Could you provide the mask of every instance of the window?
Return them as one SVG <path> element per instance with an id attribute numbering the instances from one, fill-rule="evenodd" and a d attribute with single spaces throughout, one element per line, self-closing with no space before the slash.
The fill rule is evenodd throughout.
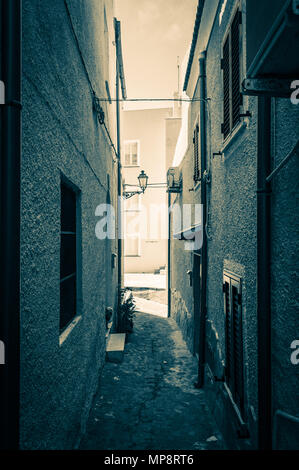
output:
<path id="1" fill-rule="evenodd" d="M 136 257 L 140 256 L 140 238 L 139 233 L 135 233 L 137 234 L 133 234 L 127 235 L 125 243 L 125 256 L 128 257 Z"/>
<path id="2" fill-rule="evenodd" d="M 240 90 L 240 75 L 241 25 L 241 11 L 238 9 L 234 16 L 225 39 L 223 46 L 221 66 L 223 73 L 223 115 L 222 132 L 225 140 L 240 121 L 240 107 L 242 103 L 242 96 Z"/>
<path id="3" fill-rule="evenodd" d="M 194 177 L 194 182 L 196 182 L 200 181 L 200 163 L 199 159 L 200 155 L 199 150 L 199 124 L 197 123 L 194 129 L 193 136 L 193 144 L 194 164 L 194 172 L 193 179 Z"/>
<path id="4" fill-rule="evenodd" d="M 63 181 L 61 183 L 61 233 L 60 256 L 60 330 L 63 330 L 72 320 L 76 316 L 77 298 L 76 292 L 77 288 L 77 231 L 76 223 L 77 195 L 73 189 Z"/>
<path id="5" fill-rule="evenodd" d="M 239 409 L 241 414 L 244 414 L 244 373 L 243 369 L 244 365 L 243 360 L 243 337 L 242 308 L 241 279 L 233 274 L 224 271 L 223 282 L 224 303 L 225 323 L 225 339 L 226 351 L 225 380 L 232 394 L 234 400 Z"/>
<path id="6" fill-rule="evenodd" d="M 125 157 L 125 161 L 124 165 L 127 166 L 139 166 L 139 141 L 135 141 L 131 140 L 133 141 L 125 141 L 124 145 Z"/>
<path id="7" fill-rule="evenodd" d="M 125 257 L 135 257 L 140 256 L 140 246 L 141 242 L 140 225 L 141 206 L 140 205 L 140 195 L 135 195 L 135 196 L 125 201 L 125 241 L 124 245 L 125 249 Z"/>

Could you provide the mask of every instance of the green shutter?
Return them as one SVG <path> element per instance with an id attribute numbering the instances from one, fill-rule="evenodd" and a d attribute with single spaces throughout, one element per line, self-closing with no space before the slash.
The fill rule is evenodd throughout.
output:
<path id="1" fill-rule="evenodd" d="M 196 182 L 200 180 L 200 172 L 199 153 L 199 128 L 198 124 L 197 124 L 194 130 L 193 138 L 194 150 L 194 181 Z"/>
<path id="2" fill-rule="evenodd" d="M 230 36 L 228 35 L 223 47 L 223 57 L 222 61 L 223 77 L 223 120 L 222 131 L 225 139 L 230 132 L 230 47 L 229 40 Z"/>
<path id="3" fill-rule="evenodd" d="M 240 106 L 241 102 L 240 83 L 240 13 L 238 10 L 233 20 L 231 28 L 231 93 L 231 102 L 232 124 L 233 129 L 240 120 Z"/>
<path id="4" fill-rule="evenodd" d="M 221 127 L 221 131 L 225 139 L 239 122 L 240 120 L 240 106 L 242 103 L 242 96 L 240 90 L 240 36 L 241 12 L 238 10 L 235 15 L 223 46 L 222 55 L 221 66 L 223 78 L 223 122 Z"/>
<path id="5" fill-rule="evenodd" d="M 241 279 L 232 274 L 225 273 L 223 277 L 224 310 L 225 318 L 225 380 L 230 390 L 234 400 L 242 415 L 244 412 L 244 371 L 243 348 L 243 331 L 242 308 Z"/>

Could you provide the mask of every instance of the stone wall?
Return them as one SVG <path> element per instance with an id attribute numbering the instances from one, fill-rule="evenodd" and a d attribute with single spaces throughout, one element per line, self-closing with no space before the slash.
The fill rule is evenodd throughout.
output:
<path id="1" fill-rule="evenodd" d="M 20 442 L 21 449 L 70 449 L 75 447 L 84 428 L 105 355 L 105 307 L 116 307 L 117 268 L 108 270 L 112 252 L 117 252 L 116 240 L 112 240 L 107 253 L 107 242 L 95 237 L 95 210 L 98 204 L 106 203 L 109 193 L 112 204 L 116 203 L 116 169 L 109 141 L 94 112 L 92 95 L 87 75 L 98 96 L 105 96 L 105 80 L 109 80 L 108 50 L 104 50 L 105 23 L 104 5 L 111 35 L 113 31 L 112 3 L 95 0 L 68 0 L 69 13 L 64 1 L 41 2 L 36 0 L 23 0 L 23 126 L 21 193 L 22 208 L 21 219 L 21 365 Z M 81 294 L 74 326 L 61 336 L 59 329 L 60 301 L 60 185 L 62 175 L 79 191 L 79 213 L 77 219 L 77 229 L 81 239 L 79 256 L 82 266 L 77 268 L 78 281 Z M 72 29 L 73 27 L 88 71 L 83 66 Z M 106 120 L 114 141 L 113 126 Z M 113 113 L 104 105 L 106 116 Z"/>
<path id="2" fill-rule="evenodd" d="M 175 289 L 171 289 L 171 298 L 172 312 L 172 316 L 175 320 L 180 328 L 182 332 L 184 340 L 186 341 L 190 349 L 192 350 L 192 341 L 194 334 L 194 324 L 193 315 L 189 312 L 183 297 L 182 296 L 180 291 Z"/>
<path id="3" fill-rule="evenodd" d="M 298 259 L 298 234 L 299 230 L 298 213 L 299 170 L 297 152 L 289 161 L 274 177 L 272 181 L 272 278 L 272 365 L 273 387 L 274 443 L 276 448 L 285 449 L 295 449 L 299 447 L 299 421 L 297 391 L 299 386 L 298 364 L 291 363 L 291 344 L 294 340 L 298 340 L 298 272 L 296 260 Z M 294 105 L 287 99 L 274 99 L 272 105 L 273 127 L 274 135 L 272 144 L 273 170 L 295 146 L 299 138 L 299 120 L 298 105 Z"/>
<path id="4" fill-rule="evenodd" d="M 257 349 L 256 326 L 256 143 L 256 98 L 243 97 L 243 112 L 250 111 L 253 116 L 249 119 L 242 119 L 238 127 L 224 142 L 220 127 L 223 119 L 222 94 L 221 45 L 237 2 L 227 1 L 220 26 L 217 17 L 211 34 L 206 53 L 206 93 L 209 100 L 205 106 L 207 121 L 207 165 L 210 175 L 210 182 L 207 186 L 207 204 L 208 222 L 206 227 L 208 264 L 207 283 L 206 361 L 212 380 L 211 391 L 215 385 L 215 393 L 209 393 L 211 409 L 218 409 L 217 419 L 221 427 L 227 421 L 231 421 L 229 397 L 223 382 L 225 353 L 225 322 L 222 287 L 224 269 L 241 277 L 242 287 L 242 314 L 243 318 L 245 395 L 246 407 L 250 429 L 251 445 L 255 445 L 256 423 L 253 417 L 257 411 Z M 199 310 L 193 314 L 194 308 L 188 309 L 189 315 L 185 314 L 184 307 L 193 303 L 193 290 L 188 287 L 184 266 L 189 265 L 189 269 L 194 269 L 192 254 L 183 250 L 184 241 L 173 242 L 173 257 L 178 260 L 172 264 L 178 272 L 172 275 L 172 289 L 178 291 L 172 304 L 172 314 L 182 326 L 184 335 L 187 339 L 191 351 L 194 343 L 194 334 L 199 335 L 198 331 L 192 331 L 192 317 L 199 314 Z M 200 182 L 194 187 L 193 178 L 193 148 L 192 137 L 200 106 L 199 102 L 195 102 L 190 105 L 189 120 L 189 147 L 181 164 L 183 189 L 177 200 L 181 205 L 189 202 L 200 204 Z M 237 424 L 230 438 L 230 446 L 239 448 Z M 246 38 L 243 34 L 243 49 L 242 56 L 245 64 Z M 194 97 L 199 97 L 199 81 L 194 88 Z M 229 435 L 229 431 L 224 426 L 223 431 L 225 435 Z M 193 73 L 199 74 L 196 66 Z M 221 151 L 221 156 L 212 154 Z M 182 296 L 184 303 L 178 301 Z M 245 67 L 242 73 L 245 77 Z M 174 311 L 179 308 L 179 313 Z M 190 81 L 196 83 L 194 79 Z"/>

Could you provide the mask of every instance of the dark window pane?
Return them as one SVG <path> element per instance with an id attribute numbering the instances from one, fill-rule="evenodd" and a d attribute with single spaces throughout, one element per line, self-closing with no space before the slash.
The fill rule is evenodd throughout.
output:
<path id="1" fill-rule="evenodd" d="M 76 315 L 76 277 L 74 276 L 60 283 L 60 329 L 64 329 Z"/>
<path id="2" fill-rule="evenodd" d="M 73 190 L 63 183 L 61 185 L 61 231 L 69 231 L 76 232 L 76 194 Z"/>
<path id="3" fill-rule="evenodd" d="M 76 236 L 68 234 L 61 234 L 61 248 L 60 257 L 61 261 L 60 266 L 60 277 L 61 279 L 75 272 L 76 272 Z"/>
<path id="4" fill-rule="evenodd" d="M 61 228 L 60 273 L 61 284 L 60 285 L 60 329 L 65 328 L 69 322 L 73 319 L 76 314 L 76 193 L 69 187 L 63 183 L 61 183 Z M 64 280 L 67 276 L 72 276 L 68 278 Z"/>

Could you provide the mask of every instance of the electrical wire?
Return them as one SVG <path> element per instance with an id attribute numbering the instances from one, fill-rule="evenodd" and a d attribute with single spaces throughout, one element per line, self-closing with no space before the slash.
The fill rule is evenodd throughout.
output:
<path id="1" fill-rule="evenodd" d="M 209 98 L 204 99 L 198 98 L 189 99 L 183 98 L 179 99 L 175 98 L 131 98 L 121 99 L 117 100 L 116 98 L 99 98 L 98 97 L 99 101 L 107 102 L 117 102 L 115 101 L 124 102 L 188 102 L 186 103 L 199 102 L 201 101 L 206 102 L 210 101 L 217 102 L 221 102 L 224 100 L 216 100 Z"/>
<path id="2" fill-rule="evenodd" d="M 91 93 L 93 97 L 93 100 L 96 99 L 99 101 L 103 101 L 98 98 L 91 80 L 87 68 L 80 46 L 78 38 L 74 28 L 70 11 L 67 2 L 67 0 L 64 0 L 64 3 L 71 29 L 77 48 L 80 58 L 81 62 L 83 66 L 88 83 Z M 109 131 L 107 127 L 105 122 L 104 121 L 100 124 L 104 125 L 105 130 L 109 140 L 117 159 L 119 158 L 119 157 Z M 106 101 L 110 101 L 107 98 Z M 113 161 L 115 162 L 115 160 L 113 157 Z"/>

